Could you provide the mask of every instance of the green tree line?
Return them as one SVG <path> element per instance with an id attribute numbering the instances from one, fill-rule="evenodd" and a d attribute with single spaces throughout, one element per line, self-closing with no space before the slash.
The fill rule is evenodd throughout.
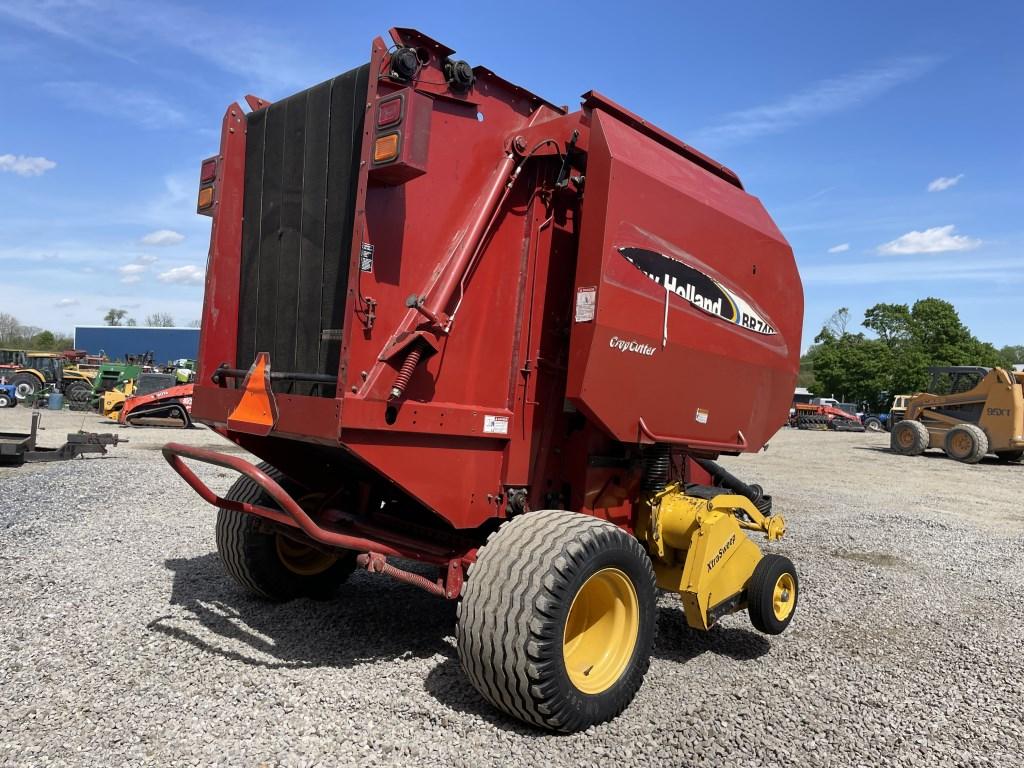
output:
<path id="1" fill-rule="evenodd" d="M 22 325 L 14 315 L 6 313 L 0 313 L 0 348 L 19 349 L 26 349 L 36 351 L 63 351 L 71 348 L 73 344 L 71 336 L 32 326 Z"/>
<path id="2" fill-rule="evenodd" d="M 799 383 L 818 395 L 833 396 L 847 402 L 865 402 L 873 409 L 885 409 L 894 395 L 915 393 L 926 389 L 929 381 L 928 368 L 933 366 L 972 365 L 1010 368 L 1015 364 L 1024 363 L 1024 345 L 1005 346 L 1000 349 L 976 338 L 962 322 L 954 306 L 942 299 L 924 298 L 911 305 L 879 303 L 866 310 L 861 326 L 874 333 L 874 337 L 849 331 L 849 310 L 841 307 L 826 323 L 802 359 Z"/>
<path id="3" fill-rule="evenodd" d="M 110 308 L 106 313 L 103 319 L 105 326 L 136 326 L 139 324 L 134 317 L 127 317 L 127 310 L 120 308 Z M 145 317 L 142 325 L 150 327 L 175 327 L 176 323 L 172 315 L 164 312 L 156 312 Z M 196 328 L 200 327 L 200 321 L 192 320 L 186 326 Z"/>

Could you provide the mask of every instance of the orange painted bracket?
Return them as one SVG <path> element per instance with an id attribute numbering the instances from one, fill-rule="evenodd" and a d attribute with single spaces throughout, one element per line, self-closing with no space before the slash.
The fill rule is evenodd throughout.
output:
<path id="1" fill-rule="evenodd" d="M 245 377 L 242 387 L 244 391 L 240 400 L 227 419 L 227 429 L 231 431 L 260 436 L 267 436 L 275 426 L 278 418 L 278 410 L 270 382 L 270 360 L 268 352 L 260 352 Z"/>

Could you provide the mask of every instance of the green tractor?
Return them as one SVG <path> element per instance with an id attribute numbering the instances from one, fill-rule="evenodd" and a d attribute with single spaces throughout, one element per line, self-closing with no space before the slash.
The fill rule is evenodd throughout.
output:
<path id="1" fill-rule="evenodd" d="M 104 394 L 120 387 L 129 381 L 137 380 L 142 370 L 139 365 L 107 362 L 100 364 L 97 370 L 89 402 L 95 409 L 101 409 Z"/>

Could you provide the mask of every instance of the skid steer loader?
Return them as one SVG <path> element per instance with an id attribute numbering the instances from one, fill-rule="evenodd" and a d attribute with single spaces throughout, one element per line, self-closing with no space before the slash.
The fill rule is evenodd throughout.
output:
<path id="1" fill-rule="evenodd" d="M 930 390 L 942 394 L 920 393 L 909 399 L 903 419 L 893 425 L 891 433 L 891 448 L 896 453 L 909 456 L 920 455 L 930 448 L 941 448 L 950 457 L 966 463 L 979 463 L 987 454 L 994 454 L 1002 461 L 1019 461 L 1024 455 L 1024 373 L 997 368 L 955 366 L 929 369 L 932 375 Z"/>

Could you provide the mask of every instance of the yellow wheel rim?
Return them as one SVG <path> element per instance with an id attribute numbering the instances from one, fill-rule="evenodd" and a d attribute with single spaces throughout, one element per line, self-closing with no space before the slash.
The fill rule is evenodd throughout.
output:
<path id="1" fill-rule="evenodd" d="M 338 557 L 320 551 L 311 547 L 278 534 L 276 538 L 276 550 L 281 563 L 290 571 L 301 576 L 314 576 L 324 572 L 337 562 Z"/>
<path id="2" fill-rule="evenodd" d="M 910 429 L 902 429 L 897 436 L 898 441 L 901 447 L 909 447 L 913 444 L 914 436 Z"/>
<path id="3" fill-rule="evenodd" d="M 951 442 L 954 453 L 960 456 L 965 456 L 969 454 L 974 446 L 969 436 L 961 432 L 954 435 Z"/>
<path id="4" fill-rule="evenodd" d="M 796 585 L 794 577 L 788 573 L 781 574 L 775 584 L 773 592 L 773 611 L 777 620 L 784 621 L 789 617 L 795 607 L 796 597 Z"/>
<path id="5" fill-rule="evenodd" d="M 597 572 L 587 579 L 574 598 L 566 622 L 563 639 L 563 656 L 566 670 L 570 680 L 577 689 L 586 694 L 598 694 L 612 687 L 623 674 L 633 654 L 639 632 L 639 606 L 636 592 L 629 578 L 620 569 L 608 568 Z"/>

